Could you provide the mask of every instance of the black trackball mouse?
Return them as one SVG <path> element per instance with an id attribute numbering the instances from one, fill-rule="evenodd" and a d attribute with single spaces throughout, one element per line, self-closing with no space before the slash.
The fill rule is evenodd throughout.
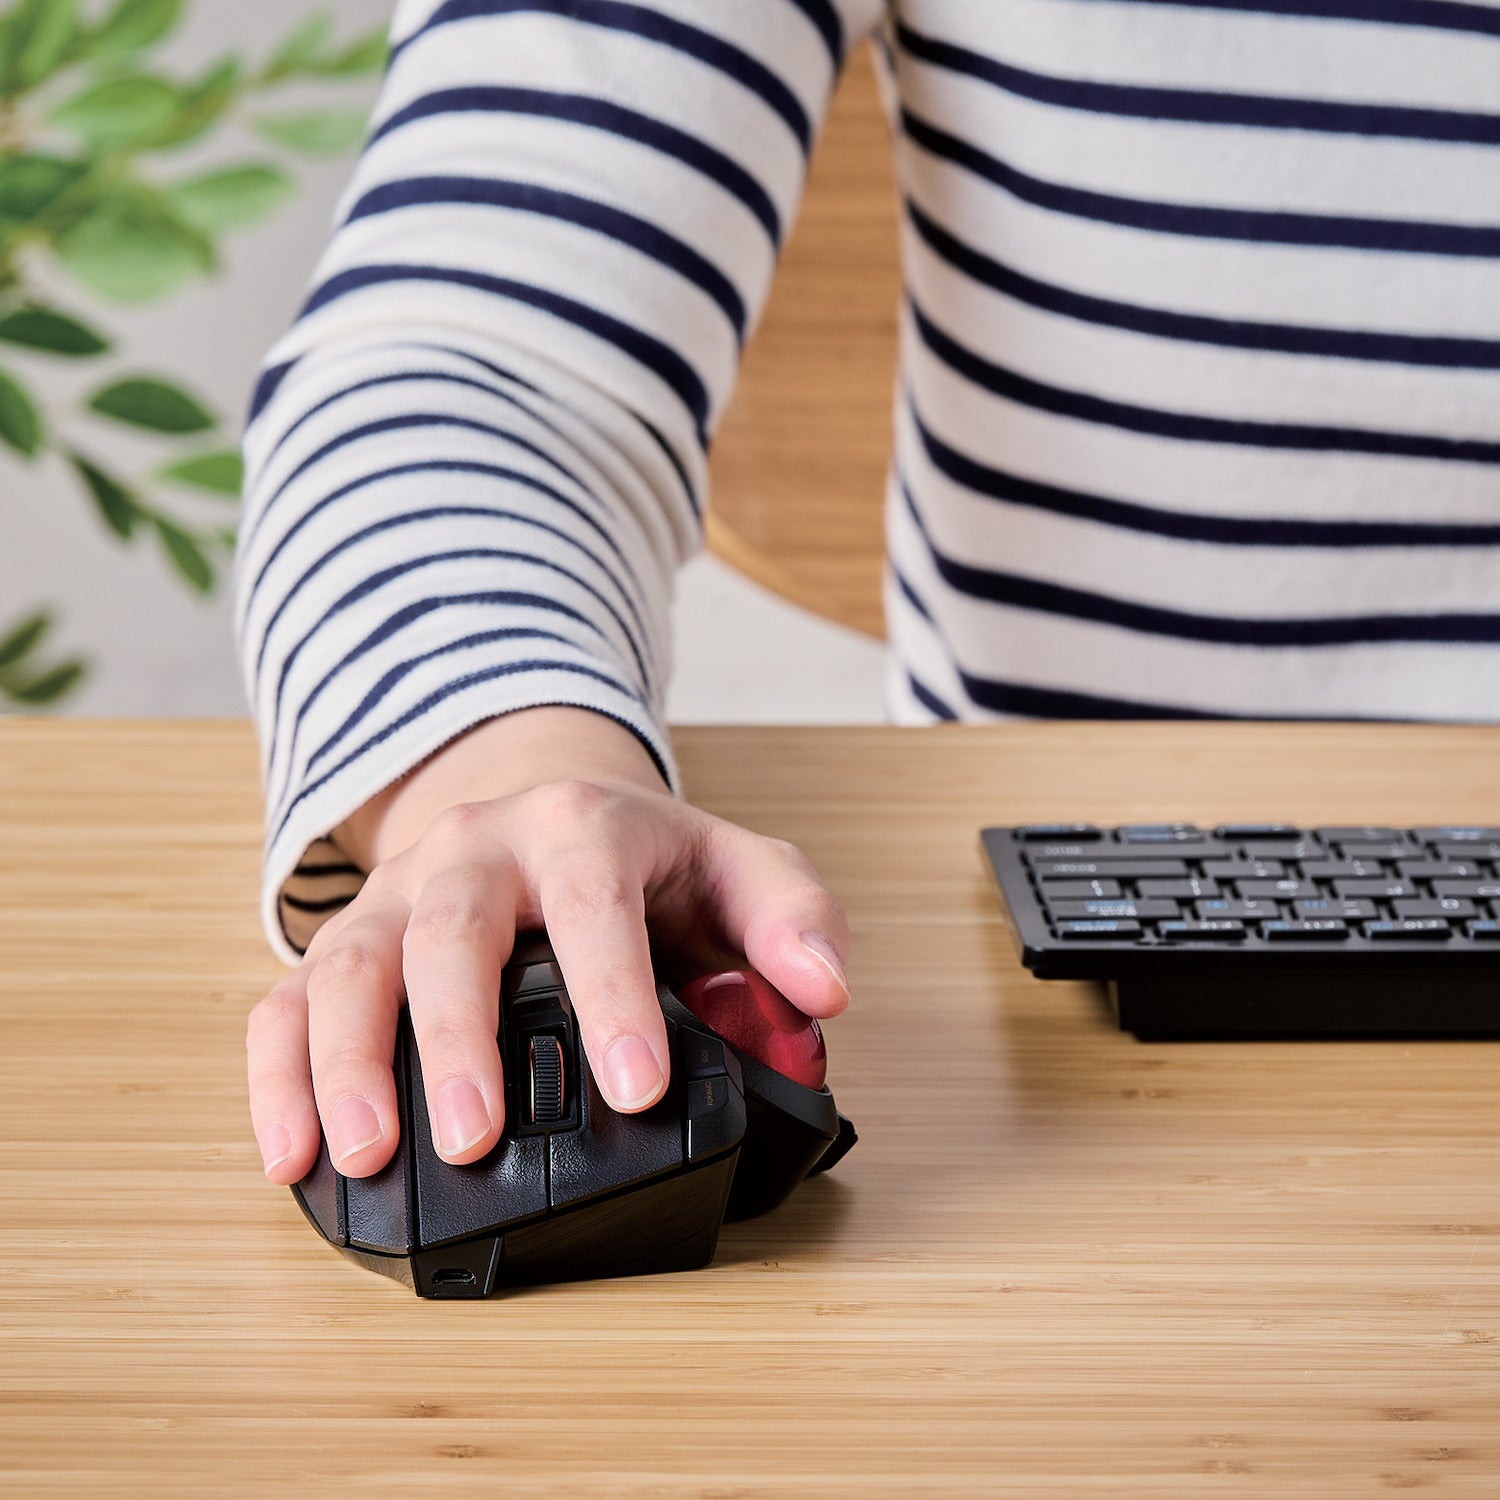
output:
<path id="1" fill-rule="evenodd" d="M 492 1152 L 472 1165 L 451 1165 L 437 1156 L 432 1139 L 417 1048 L 404 1010 L 398 1031 L 394 1063 L 401 1141 L 391 1162 L 370 1178 L 346 1178 L 334 1169 L 324 1141 L 313 1169 L 291 1191 L 322 1236 L 360 1265 L 403 1282 L 425 1298 L 479 1298 L 506 1286 L 693 1269 L 712 1260 L 722 1221 L 762 1214 L 780 1204 L 805 1177 L 834 1165 L 856 1142 L 854 1127 L 838 1111 L 829 1089 L 795 1081 L 750 1052 L 757 1027 L 740 1030 L 737 1047 L 660 985 L 658 991 L 673 1057 L 667 1094 L 646 1112 L 625 1116 L 608 1107 L 589 1069 L 560 969 L 544 937 L 520 939 L 502 978 L 499 1038 L 506 1089 L 506 1129 Z M 756 975 L 754 985 L 720 986 L 708 1013 L 720 1016 L 741 990 L 748 1005 L 770 988 Z"/>

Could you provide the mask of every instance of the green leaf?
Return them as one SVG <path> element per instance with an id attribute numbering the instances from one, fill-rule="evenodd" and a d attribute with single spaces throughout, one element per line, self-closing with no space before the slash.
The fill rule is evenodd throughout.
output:
<path id="1" fill-rule="evenodd" d="M 78 34 L 77 16 L 78 0 L 34 0 L 18 12 L 14 20 L 15 28 L 11 41 L 15 48 L 9 71 L 16 85 L 23 89 L 32 87 L 48 78 L 67 59 Z"/>
<path id="2" fill-rule="evenodd" d="M 328 11 L 318 11 L 309 16 L 293 30 L 267 61 L 259 75 L 259 82 L 264 86 L 307 71 L 313 64 L 333 31 L 333 17 Z"/>
<path id="3" fill-rule="evenodd" d="M 145 513 L 129 492 L 121 483 L 76 452 L 69 452 L 69 459 L 89 490 L 106 524 L 123 540 L 130 540 L 134 533 L 135 526 Z"/>
<path id="4" fill-rule="evenodd" d="M 336 108 L 261 116 L 251 122 L 253 128 L 265 138 L 293 150 L 310 155 L 330 155 L 343 152 L 359 144 L 365 133 L 368 116 L 364 110 Z"/>
<path id="5" fill-rule="evenodd" d="M 197 540 L 164 516 L 154 515 L 153 519 L 159 537 L 169 558 L 181 576 L 194 588 L 202 593 L 209 593 L 215 585 L 215 577 L 211 563 Z"/>
<path id="6" fill-rule="evenodd" d="M 378 73 L 384 69 L 389 53 L 387 29 L 382 24 L 357 38 L 342 51 L 316 66 L 314 70 L 320 75 L 333 77 L 355 77 Z"/>
<path id="7" fill-rule="evenodd" d="M 146 143 L 149 149 L 159 150 L 177 147 L 198 139 L 224 114 L 236 97 L 241 84 L 241 64 L 234 57 L 227 57 L 216 64 L 196 83 L 181 93 L 180 106 L 173 118 Z"/>
<path id="8" fill-rule="evenodd" d="M 12 156 L 0 155 L 0 217 L 22 221 L 31 220 L 43 211 L 62 193 L 79 181 L 88 168 L 85 163 L 39 154 L 25 154 Z"/>
<path id="9" fill-rule="evenodd" d="M 210 233 L 250 224 L 271 214 L 294 192 L 294 183 L 284 172 L 270 165 L 252 164 L 208 172 L 183 181 L 167 191 L 167 201 L 184 222 L 199 230 Z"/>
<path id="10" fill-rule="evenodd" d="M 243 483 L 243 461 L 237 449 L 203 454 L 165 467 L 158 471 L 159 477 L 231 498 L 239 498 Z"/>
<path id="11" fill-rule="evenodd" d="M 177 386 L 156 379 L 137 377 L 114 382 L 94 393 L 88 403 L 91 410 L 129 424 L 160 432 L 178 434 L 202 431 L 214 426 L 216 419 L 190 395 Z"/>
<path id="12" fill-rule="evenodd" d="M 34 306 L 22 308 L 0 318 L 0 341 L 68 356 L 87 356 L 105 352 L 109 346 L 106 340 L 79 321 L 50 309 Z"/>
<path id="13" fill-rule="evenodd" d="M 42 430 L 40 417 L 34 403 L 23 387 L 4 371 L 0 369 L 0 439 L 18 453 L 28 458 L 35 455 L 41 445 Z"/>
<path id="14" fill-rule="evenodd" d="M 53 621 L 48 611 L 40 610 L 17 625 L 0 640 L 0 670 L 10 667 L 28 655 L 52 627 Z"/>
<path id="15" fill-rule="evenodd" d="M 114 56 L 142 49 L 161 39 L 177 25 L 184 8 L 184 0 L 118 0 L 101 22 L 86 38 L 85 49 L 90 56 Z"/>
<path id="16" fill-rule="evenodd" d="M 26 683 L 9 685 L 7 690 L 13 699 L 29 706 L 41 706 L 54 703 L 72 689 L 83 675 L 85 669 L 82 661 L 72 660 Z"/>
<path id="17" fill-rule="evenodd" d="M 146 75 L 126 75 L 92 83 L 50 111 L 50 122 L 77 135 L 96 150 L 118 150 L 140 145 L 162 131 L 178 112 L 183 98 L 180 88 L 163 78 Z"/>
<path id="18" fill-rule="evenodd" d="M 126 184 L 99 198 L 55 236 L 53 249 L 67 269 L 100 297 L 123 302 L 145 302 L 159 297 L 216 266 L 212 244 L 170 212 L 158 196 L 137 184 Z"/>

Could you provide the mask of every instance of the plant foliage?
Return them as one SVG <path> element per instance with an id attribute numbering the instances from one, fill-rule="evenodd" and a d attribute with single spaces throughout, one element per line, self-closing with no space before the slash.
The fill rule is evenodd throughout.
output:
<path id="1" fill-rule="evenodd" d="M 239 499 L 242 467 L 210 406 L 169 375 L 117 367 L 99 378 L 82 407 L 48 410 L 27 377 L 29 360 L 112 361 L 118 343 L 108 330 L 108 304 L 151 304 L 218 270 L 222 236 L 266 221 L 295 196 L 294 160 L 344 152 L 360 142 L 366 111 L 342 105 L 289 109 L 278 104 L 276 92 L 289 83 L 336 85 L 378 74 L 387 59 L 384 29 L 340 41 L 329 13 L 315 10 L 259 59 L 225 55 L 195 75 L 181 76 L 152 55 L 188 18 L 188 0 L 0 0 L 0 465 L 64 464 L 106 529 L 124 544 L 150 533 L 171 571 L 194 592 L 211 593 L 235 538 L 232 526 L 196 523 L 153 498 L 157 483 L 219 505 Z M 58 702 L 86 671 L 79 658 L 39 665 L 37 657 L 55 623 L 51 612 L 40 608 L 10 627 L 0 623 L 0 703 L 33 708 Z M 125 424 L 166 451 L 138 478 L 114 474 L 89 450 L 86 423 Z M 240 142 L 213 165 L 186 172 L 173 158 L 183 147 L 215 139 L 220 131 Z M 59 284 L 49 265 L 75 290 L 56 299 L 41 288 Z M 25 492 L 0 474 L 0 495 Z"/>

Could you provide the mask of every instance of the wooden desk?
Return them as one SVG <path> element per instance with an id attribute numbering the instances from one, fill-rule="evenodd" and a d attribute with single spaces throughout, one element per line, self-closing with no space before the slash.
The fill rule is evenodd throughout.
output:
<path id="1" fill-rule="evenodd" d="M 1277 817 L 1332 822 L 1500 819 L 1500 732 L 1387 728 L 1012 726 L 986 730 L 690 731 L 679 736 L 690 787 L 706 806 L 804 845 L 851 910 L 856 1008 L 830 1030 L 834 1080 L 864 1139 L 853 1156 L 771 1218 L 726 1230 L 715 1267 L 690 1275 L 537 1290 L 483 1303 L 423 1303 L 318 1244 L 287 1193 L 263 1182 L 246 1120 L 241 1051 L 244 1013 L 276 974 L 253 915 L 259 824 L 253 745 L 243 725 L 11 723 L 0 726 L 0 1492 L 8 1496 L 878 1496 L 1343 1497 L 1414 1487 L 1493 1500 L 1500 1481 L 1500 1044 L 1142 1045 L 1112 1030 L 1086 988 L 1033 983 L 1006 948 L 974 833 L 983 820 Z"/>

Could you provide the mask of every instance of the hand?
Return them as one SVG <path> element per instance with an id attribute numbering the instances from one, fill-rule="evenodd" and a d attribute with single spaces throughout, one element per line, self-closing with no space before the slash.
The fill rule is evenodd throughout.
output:
<path id="1" fill-rule="evenodd" d="M 533 710 L 519 715 L 564 713 L 590 720 L 585 733 L 608 740 L 608 753 L 590 757 L 574 725 L 542 758 L 566 774 L 493 797 L 447 794 L 483 779 L 475 767 L 525 780 L 522 758 L 473 741 L 538 733 L 548 726 L 498 720 L 431 760 L 364 820 L 340 830 L 352 853 L 369 852 L 373 868 L 357 898 L 319 930 L 304 959 L 250 1013 L 247 1044 L 252 1119 L 270 1180 L 286 1184 L 301 1180 L 317 1157 L 320 1118 L 335 1165 L 347 1176 L 366 1177 L 389 1161 L 399 1140 L 392 1063 L 399 1006 L 407 1002 L 421 1058 L 433 1136 L 439 1155 L 454 1164 L 477 1160 L 493 1147 L 505 1126 L 501 1063 L 496 1041 L 500 976 L 517 931 L 546 928 L 564 974 L 591 1067 L 612 1107 L 629 1113 L 652 1106 L 666 1090 L 670 1059 L 652 963 L 670 983 L 748 962 L 808 1016 L 829 1017 L 847 1005 L 847 923 L 802 852 L 707 814 L 667 794 L 635 737 L 611 721 L 580 710 Z M 596 779 L 574 775 L 564 744 L 611 773 Z"/>

